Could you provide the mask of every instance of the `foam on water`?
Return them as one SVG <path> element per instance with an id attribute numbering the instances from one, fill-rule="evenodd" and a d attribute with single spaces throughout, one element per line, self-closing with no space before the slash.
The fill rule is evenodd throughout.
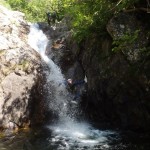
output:
<path id="1" fill-rule="evenodd" d="M 97 145 L 102 145 L 108 148 L 109 148 L 109 143 L 108 145 L 109 139 L 107 138 L 113 135 L 117 135 L 117 133 L 109 130 L 105 131 L 98 130 L 94 128 L 89 124 L 84 122 L 78 123 L 80 122 L 70 122 L 72 121 L 62 124 L 56 124 L 52 126 L 48 126 L 48 128 L 54 133 L 52 133 L 55 138 L 53 138 L 53 141 L 57 142 L 59 141 L 63 141 L 68 144 L 67 145 L 71 146 L 72 145 L 76 145 L 81 148 L 82 147 L 87 146 L 88 148 L 92 148 Z"/>

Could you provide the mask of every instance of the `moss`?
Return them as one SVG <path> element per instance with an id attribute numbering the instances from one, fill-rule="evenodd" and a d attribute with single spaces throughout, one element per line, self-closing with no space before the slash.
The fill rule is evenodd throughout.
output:
<path id="1" fill-rule="evenodd" d="M 16 67 L 25 72 L 27 72 L 30 65 L 30 62 L 27 60 L 23 60 L 20 64 L 16 66 Z"/>
<path id="2" fill-rule="evenodd" d="M 2 71 L 2 73 L 4 76 L 8 76 L 6 75 L 10 74 L 10 69 L 6 68 L 5 67 Z"/>
<path id="3" fill-rule="evenodd" d="M 124 33 L 124 35 L 115 39 L 113 42 L 114 48 L 113 47 L 112 51 L 117 51 L 125 49 L 128 49 L 129 45 L 131 47 L 134 43 L 138 42 L 137 39 L 138 39 L 140 30 L 138 30 L 134 31 L 132 34 L 132 32 L 128 32 Z"/>
<path id="4" fill-rule="evenodd" d="M 30 66 L 30 62 L 27 60 L 22 60 L 21 63 L 12 65 L 9 63 L 8 63 L 6 67 L 6 65 L 2 67 L 1 72 L 2 70 L 2 73 L 4 76 L 5 77 L 16 70 L 21 70 L 25 72 L 28 72 L 28 70 Z"/>
<path id="5" fill-rule="evenodd" d="M 4 55 L 6 51 L 4 50 L 0 50 L 0 56 Z"/>

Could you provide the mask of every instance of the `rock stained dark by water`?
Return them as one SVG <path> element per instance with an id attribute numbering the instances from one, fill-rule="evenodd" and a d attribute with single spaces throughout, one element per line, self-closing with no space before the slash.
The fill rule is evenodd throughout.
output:
<path id="1" fill-rule="evenodd" d="M 92 120 L 107 121 L 111 124 L 120 125 L 124 128 L 129 128 L 134 130 L 138 129 L 149 130 L 150 128 L 150 81 L 150 72 L 148 68 L 150 67 L 149 50 L 149 36 L 146 34 L 150 31 L 147 20 L 149 20 L 150 16 L 145 13 L 138 12 L 136 13 L 120 13 L 111 19 L 107 25 L 107 29 L 110 35 L 98 38 L 94 36 L 85 40 L 80 51 L 80 59 L 83 65 L 86 74 L 88 79 L 89 95 L 89 99 L 84 103 L 83 108 L 86 103 L 87 106 L 86 111 Z M 123 43 L 124 47 L 116 52 L 112 52 L 113 44 L 112 46 L 113 41 L 124 36 L 127 32 L 131 34 L 137 30 L 139 30 L 138 36 L 132 44 L 128 43 Z M 142 17 L 138 17 L 142 15 Z"/>
<path id="2" fill-rule="evenodd" d="M 67 79 L 72 79 L 74 83 L 84 80 L 85 76 L 84 70 L 75 53 L 79 48 L 78 44 L 74 41 L 73 41 L 73 45 L 71 39 L 73 40 L 70 30 L 67 26 L 65 18 L 61 23 L 57 23 L 54 30 L 54 27 L 50 27 L 48 26 L 44 23 L 39 23 L 39 25 L 40 27 L 47 36 L 49 40 L 46 50 L 46 54 L 59 66 L 64 77 L 67 82 Z"/>
<path id="3" fill-rule="evenodd" d="M 65 29 L 60 23 L 60 28 L 56 28 L 56 30 L 48 29 L 44 28 L 45 33 L 51 33 L 53 34 L 48 34 L 52 40 L 51 46 L 47 48 L 47 53 L 53 53 L 52 59 L 59 65 L 66 78 L 83 79 L 86 74 L 88 82 L 88 91 L 86 97 L 81 103 L 83 111 L 85 111 L 86 115 L 93 121 L 100 122 L 107 122 L 112 125 L 120 126 L 126 129 L 140 130 L 149 130 L 150 124 L 150 81 L 150 73 L 148 68 L 150 67 L 149 50 L 149 35 L 147 34 L 150 30 L 149 25 L 148 27 L 149 14 L 141 12 L 131 13 L 125 13 L 121 12 L 114 17 L 108 22 L 107 27 L 108 34 L 104 36 L 100 37 L 95 34 L 89 38 L 85 39 L 79 46 L 73 39 L 71 34 L 64 25 Z M 119 39 L 123 39 L 126 35 L 132 38 L 132 37 L 136 39 L 131 42 L 123 43 L 122 49 L 115 52 L 112 51 L 112 48 L 118 45 L 113 45 L 113 41 Z M 80 64 L 75 67 L 76 61 Z M 78 70 L 77 72 L 74 70 Z"/>

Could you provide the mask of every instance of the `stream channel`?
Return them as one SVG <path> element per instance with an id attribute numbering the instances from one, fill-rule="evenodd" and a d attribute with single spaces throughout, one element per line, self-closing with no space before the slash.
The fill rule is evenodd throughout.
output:
<path id="1" fill-rule="evenodd" d="M 57 113 L 58 117 L 56 121 L 50 124 L 48 124 L 42 127 L 37 129 L 25 130 L 21 130 L 17 133 L 8 134 L 4 138 L 0 138 L 0 150 L 150 150 L 150 137 L 143 133 L 139 134 L 130 131 L 126 132 L 120 131 L 116 129 L 103 129 L 96 127 L 90 123 L 85 120 L 79 121 L 75 118 L 78 111 L 78 104 L 75 104 L 75 107 L 70 108 L 69 103 L 72 101 L 70 97 L 68 97 L 68 92 L 65 85 L 59 83 L 65 80 L 63 76 L 59 67 L 50 59 L 45 55 L 45 52 L 48 40 L 44 33 L 39 28 L 38 24 L 32 24 L 30 28 L 30 32 L 28 38 L 28 42 L 30 46 L 40 54 L 43 62 L 46 63 L 49 69 L 49 73 L 46 69 L 47 81 L 47 85 L 51 85 L 51 89 L 53 89 L 48 96 L 50 99 L 49 104 L 49 109 L 56 113 Z"/>

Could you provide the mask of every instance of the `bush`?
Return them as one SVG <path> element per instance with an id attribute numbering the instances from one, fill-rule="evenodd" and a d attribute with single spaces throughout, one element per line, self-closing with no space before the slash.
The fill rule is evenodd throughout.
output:
<path id="1" fill-rule="evenodd" d="M 59 4 L 57 0 L 53 0 L 51 3 L 51 0 L 7 0 L 7 1 L 13 9 L 13 10 L 17 10 L 22 12 L 25 13 L 27 20 L 28 20 L 32 22 L 38 22 L 45 21 L 46 17 L 44 16 L 46 16 L 46 12 L 51 11 L 58 11 Z"/>
<path id="2" fill-rule="evenodd" d="M 21 11 L 25 13 L 28 20 L 32 22 L 38 22 L 45 21 L 46 17 L 45 13 L 48 11 L 56 11 L 60 17 L 61 19 L 65 14 L 65 16 L 69 16 L 70 20 L 69 23 L 74 35 L 78 41 L 80 41 L 86 37 L 92 35 L 90 34 L 96 33 L 101 34 L 106 33 L 106 25 L 109 19 L 115 14 L 122 10 L 127 9 L 134 8 L 134 4 L 141 0 L 52 0 L 7 0 L 7 1 L 11 6 L 13 9 Z"/>

